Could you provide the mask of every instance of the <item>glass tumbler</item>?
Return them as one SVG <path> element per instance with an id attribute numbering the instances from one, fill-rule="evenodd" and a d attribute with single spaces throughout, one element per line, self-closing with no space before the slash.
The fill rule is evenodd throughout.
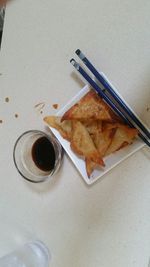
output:
<path id="1" fill-rule="evenodd" d="M 39 241 L 36 241 L 28 243 L 9 254 L 0 258 L 0 267 L 47 267 L 49 266 L 50 258 L 50 254 L 48 249 L 44 244 L 43 242 Z"/>
<path id="2" fill-rule="evenodd" d="M 61 145 L 52 133 L 47 134 L 41 131 L 37 130 L 29 130 L 31 131 L 24 132 L 17 140 L 14 146 L 13 157 L 15 165 L 18 171 L 22 177 L 29 181 L 34 183 L 38 183 L 46 181 L 50 179 L 57 172 L 60 167 L 62 162 L 63 152 Z"/>

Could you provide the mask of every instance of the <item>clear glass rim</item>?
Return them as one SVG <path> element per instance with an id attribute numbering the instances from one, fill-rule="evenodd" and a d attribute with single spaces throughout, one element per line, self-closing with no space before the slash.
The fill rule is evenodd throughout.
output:
<path id="1" fill-rule="evenodd" d="M 62 159 L 63 155 L 63 151 L 62 147 L 58 141 L 52 133 L 53 132 L 49 132 L 49 134 L 46 133 L 40 130 L 36 130 L 32 129 L 34 130 L 29 130 L 24 132 L 19 136 L 15 142 L 13 150 L 13 160 L 16 168 L 19 174 L 26 180 L 33 183 L 40 183 L 44 182 L 48 180 L 52 177 L 55 172 L 57 168 L 57 166 Z M 16 160 L 15 154 L 17 145 L 20 140 L 25 135 L 30 134 L 28 133 L 33 133 L 38 134 L 38 133 L 48 138 L 53 145 L 56 154 L 56 150 L 54 142 L 55 141 L 51 140 L 54 139 L 57 144 L 59 148 L 59 155 L 55 162 L 55 164 L 54 168 L 51 172 L 50 174 L 44 176 L 40 176 L 42 177 L 38 179 L 40 180 L 33 180 L 27 177 L 23 174 L 19 168 L 17 163 Z M 50 138 L 51 135 L 52 139 Z"/>

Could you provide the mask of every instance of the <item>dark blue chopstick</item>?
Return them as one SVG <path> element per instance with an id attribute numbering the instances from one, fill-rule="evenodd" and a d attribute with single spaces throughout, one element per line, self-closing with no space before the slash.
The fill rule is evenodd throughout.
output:
<path id="1" fill-rule="evenodd" d="M 108 92 L 116 101 L 120 106 L 122 110 L 126 113 L 133 122 L 133 123 L 136 127 L 137 128 L 143 132 L 148 139 L 150 139 L 150 133 L 148 130 L 141 122 L 136 116 L 133 112 L 126 104 L 121 98 L 114 90 L 104 77 L 97 71 L 93 65 L 78 48 L 76 51 L 76 53 L 83 62 L 87 67 L 94 75 L 97 79 L 104 87 Z"/>
<path id="2" fill-rule="evenodd" d="M 94 80 L 92 80 L 92 79 L 83 69 L 74 59 L 71 59 L 70 62 L 76 69 L 88 82 L 97 92 L 109 105 L 127 124 L 131 127 L 135 127 L 134 126 L 131 121 L 128 120 L 128 119 L 118 108 L 112 101 L 102 90 L 99 85 L 98 86 Z M 150 142 L 142 135 L 144 134 L 139 133 L 139 137 L 149 146 L 150 146 Z"/>

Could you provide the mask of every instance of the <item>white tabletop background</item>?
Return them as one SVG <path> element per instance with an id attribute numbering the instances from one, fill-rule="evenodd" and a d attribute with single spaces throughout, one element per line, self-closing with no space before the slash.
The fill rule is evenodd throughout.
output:
<path id="1" fill-rule="evenodd" d="M 49 114 L 54 114 L 55 110 L 52 106 L 55 102 L 61 107 L 85 85 L 68 61 L 74 56 L 74 51 L 78 48 L 82 49 L 96 65 L 98 69 L 102 70 L 116 86 L 118 90 L 148 126 L 150 127 L 150 31 L 150 0 L 95 0 L 91 1 L 71 0 L 14 0 L 7 6 L 0 60 L 0 119 L 4 120 L 0 125 L 0 256 L 33 239 L 40 239 L 48 246 L 52 254 L 51 267 L 111 267 L 147 267 L 150 254 L 150 152 L 145 148 L 138 152 L 115 168 L 100 181 L 90 187 L 86 185 L 67 156 L 65 156 L 62 168 L 54 180 L 44 185 L 34 186 L 29 183 L 24 182 L 15 169 L 12 157 L 14 142 L 19 135 L 26 130 L 31 129 L 45 130 L 42 118 L 34 109 L 34 105 L 42 101 L 47 103 Z M 9 97 L 10 101 L 6 104 L 5 97 Z M 18 113 L 19 117 L 15 118 L 14 113 Z"/>

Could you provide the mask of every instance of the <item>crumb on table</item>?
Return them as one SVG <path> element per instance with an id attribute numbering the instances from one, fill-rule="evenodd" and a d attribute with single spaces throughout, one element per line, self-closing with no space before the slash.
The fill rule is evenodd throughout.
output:
<path id="1" fill-rule="evenodd" d="M 9 100 L 9 97 L 6 97 L 5 99 L 5 103 L 6 101 L 8 104 Z"/>
<path id="2" fill-rule="evenodd" d="M 147 107 L 146 110 L 149 111 L 150 109 L 150 107 Z"/>
<path id="3" fill-rule="evenodd" d="M 16 112 L 15 117 L 15 118 L 19 118 L 17 117 L 19 116 Z"/>
<path id="4" fill-rule="evenodd" d="M 0 119 L 0 123 L 3 123 L 3 121 L 4 120 Z"/>
<path id="5" fill-rule="evenodd" d="M 53 104 L 53 108 L 56 109 L 58 108 L 58 104 Z"/>
<path id="6" fill-rule="evenodd" d="M 38 108 L 43 109 L 45 105 L 45 103 L 43 102 L 41 102 L 37 104 L 33 107 L 36 108 Z"/>

